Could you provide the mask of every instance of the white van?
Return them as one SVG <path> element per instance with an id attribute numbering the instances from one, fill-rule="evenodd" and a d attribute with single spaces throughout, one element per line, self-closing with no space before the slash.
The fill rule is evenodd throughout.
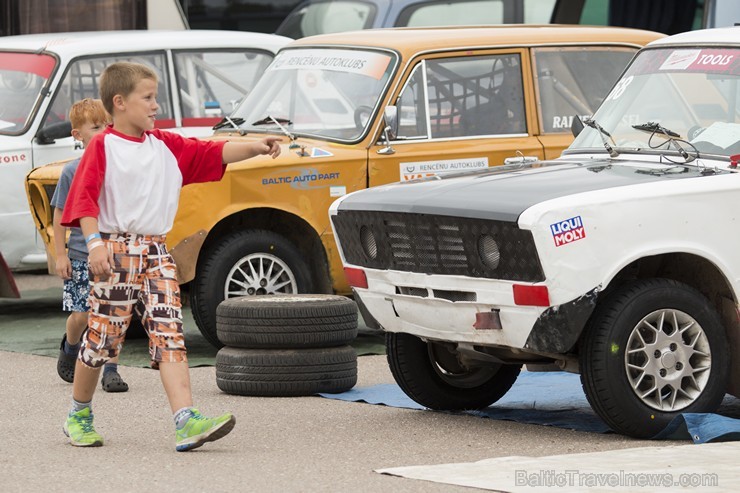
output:
<path id="1" fill-rule="evenodd" d="M 37 239 L 24 187 L 24 179 L 31 169 L 52 162 L 81 155 L 82 151 L 70 136 L 69 110 L 74 101 L 87 97 L 98 97 L 98 77 L 108 64 L 123 60 L 145 63 L 156 71 L 160 79 L 158 102 L 161 107 L 156 127 L 170 129 L 187 136 L 203 136 L 212 134 L 212 127 L 225 117 L 250 90 L 272 60 L 277 50 L 291 40 L 277 35 L 228 31 L 120 31 L 48 34 L 0 37 L 0 272 L 4 272 L 2 258 L 11 270 L 45 269 L 47 260 L 43 241 Z"/>

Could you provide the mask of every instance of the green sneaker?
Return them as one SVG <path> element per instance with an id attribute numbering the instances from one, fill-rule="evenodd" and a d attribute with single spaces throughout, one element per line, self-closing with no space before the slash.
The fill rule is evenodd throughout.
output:
<path id="1" fill-rule="evenodd" d="M 227 413 L 215 418 L 210 418 L 204 417 L 196 408 L 190 408 L 191 416 L 182 428 L 176 430 L 176 450 L 180 452 L 192 450 L 199 447 L 208 442 L 217 440 L 225 436 L 234 428 L 235 422 L 235 418 L 231 413 Z"/>
<path id="2" fill-rule="evenodd" d="M 94 447 L 103 445 L 103 437 L 96 432 L 93 426 L 93 415 L 89 407 L 87 407 L 75 413 L 70 413 L 63 427 L 63 430 L 66 436 L 69 437 L 72 445 L 82 447 Z"/>

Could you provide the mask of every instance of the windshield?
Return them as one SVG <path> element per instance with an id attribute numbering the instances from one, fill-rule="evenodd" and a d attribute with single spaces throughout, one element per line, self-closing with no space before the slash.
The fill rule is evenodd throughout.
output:
<path id="1" fill-rule="evenodd" d="M 20 135 L 30 123 L 36 108 L 40 95 L 55 67 L 57 61 L 52 56 L 41 54 L 10 52 L 0 52 L 0 134 L 9 135 Z"/>
<path id="2" fill-rule="evenodd" d="M 270 117 L 278 120 L 285 129 L 294 135 L 308 135 L 330 140 L 345 141 L 354 141 L 363 135 L 371 116 L 378 107 L 393 68 L 393 56 L 387 53 L 346 49 L 293 49 L 280 52 L 253 90 L 230 117 L 243 119 L 242 129 L 248 131 L 280 131 L 278 127 Z"/>
<path id="3" fill-rule="evenodd" d="M 728 156 L 740 153 L 740 48 L 663 48 L 647 50 L 638 54 L 621 79 L 614 87 L 594 116 L 594 120 L 610 135 L 610 140 L 618 148 L 666 152 L 677 152 L 664 133 L 644 129 L 655 129 L 655 123 L 692 145 L 680 143 L 687 150 L 701 153 Z M 585 149 L 605 151 L 601 132 L 586 126 L 566 152 Z"/>

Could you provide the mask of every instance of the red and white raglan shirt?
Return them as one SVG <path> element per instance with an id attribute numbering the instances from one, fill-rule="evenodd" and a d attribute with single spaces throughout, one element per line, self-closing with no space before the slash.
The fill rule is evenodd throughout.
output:
<path id="1" fill-rule="evenodd" d="M 66 205 L 63 211 L 62 225 L 68 227 L 79 226 L 80 217 L 97 217 L 99 230 L 104 233 L 131 233 L 143 235 L 163 235 L 170 232 L 177 210 L 181 188 L 185 185 L 220 180 L 226 169 L 222 156 L 225 141 L 203 141 L 156 129 L 144 132 L 141 138 L 134 138 L 118 132 L 109 126 L 105 131 L 93 137 L 85 151 L 73 180 Z"/>

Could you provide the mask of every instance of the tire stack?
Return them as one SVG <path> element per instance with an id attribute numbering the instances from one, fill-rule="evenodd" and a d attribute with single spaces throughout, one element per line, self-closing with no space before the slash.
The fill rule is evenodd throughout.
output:
<path id="1" fill-rule="evenodd" d="M 231 395 L 283 397 L 313 395 L 319 393 L 338 393 L 351 389 L 357 382 L 357 356 L 354 348 L 349 345 L 357 336 L 358 327 L 356 303 L 343 296 L 317 294 L 292 294 L 283 295 L 248 296 L 226 299 L 217 308 L 217 337 L 224 346 L 216 355 L 216 378 L 219 389 Z"/>

